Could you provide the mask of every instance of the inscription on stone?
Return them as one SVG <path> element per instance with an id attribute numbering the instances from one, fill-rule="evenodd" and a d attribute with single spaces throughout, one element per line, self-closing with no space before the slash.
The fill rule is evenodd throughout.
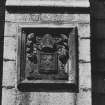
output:
<path id="1" fill-rule="evenodd" d="M 26 14 L 22 17 L 25 17 L 23 18 L 25 22 L 41 22 L 44 23 L 42 22 L 50 23 L 48 22 L 52 23 L 50 22 L 55 23 L 53 22 L 60 24 L 67 22 L 70 22 L 75 20 L 75 15 L 68 14 L 70 15 L 66 14 L 49 14 L 45 13 L 47 14 L 29 14 L 31 15 Z"/>

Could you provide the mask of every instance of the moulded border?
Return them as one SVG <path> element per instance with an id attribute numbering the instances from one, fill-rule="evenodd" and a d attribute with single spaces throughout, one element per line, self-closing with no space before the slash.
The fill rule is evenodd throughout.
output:
<path id="1" fill-rule="evenodd" d="M 40 91 L 41 92 L 49 91 L 52 92 L 78 92 L 78 78 L 79 80 L 78 71 L 79 73 L 78 68 L 78 31 L 77 27 L 76 27 L 72 25 L 71 26 L 69 25 L 54 25 L 50 24 L 52 25 L 19 25 L 18 30 L 18 47 L 17 51 L 18 49 L 17 56 L 17 66 L 18 76 L 17 74 L 18 79 L 17 86 L 20 91 L 31 92 L 35 91 L 36 92 Z M 76 58 L 75 56 L 76 65 L 75 63 L 76 68 L 75 66 L 76 74 L 75 83 L 71 83 L 67 81 L 59 80 L 52 81 L 50 80 L 37 80 L 39 81 L 33 80 L 24 80 L 24 74 L 21 74 L 22 70 L 21 72 L 20 67 L 21 63 L 20 65 L 21 55 L 20 57 L 21 49 L 21 43 L 22 29 L 24 29 L 25 28 L 68 28 L 73 29 L 73 33 L 75 30 L 75 45 L 74 43 L 76 50 L 75 48 L 76 52 Z"/>

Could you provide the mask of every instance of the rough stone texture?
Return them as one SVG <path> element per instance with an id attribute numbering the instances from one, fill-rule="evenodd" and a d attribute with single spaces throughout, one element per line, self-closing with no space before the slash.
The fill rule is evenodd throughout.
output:
<path id="1" fill-rule="evenodd" d="M 82 15 L 84 14 L 59 14 L 57 15 L 53 14 L 47 15 L 49 14 L 11 14 L 6 11 L 6 16 L 4 41 L 4 53 L 3 72 L 3 82 L 2 101 L 2 105 L 91 105 L 91 78 L 90 53 L 90 18 L 88 14 Z M 67 24 L 71 26 L 77 26 L 78 30 L 79 42 L 79 86 L 79 93 L 67 93 L 61 92 L 57 93 L 47 92 L 20 92 L 17 88 L 17 70 L 16 66 L 17 48 L 17 41 L 18 29 L 20 25 L 33 25 L 40 24 L 54 24 L 59 26 L 62 25 Z"/>
<path id="2" fill-rule="evenodd" d="M 17 31 L 17 27 L 16 29 L 17 26 L 16 25 L 18 24 L 10 22 L 5 22 L 5 37 L 9 37 L 12 36 L 10 37 L 14 36 L 15 38 Z"/>
<path id="3" fill-rule="evenodd" d="M 62 6 L 69 7 L 67 6 L 74 7 L 89 7 L 89 1 L 88 0 L 82 1 L 84 0 L 63 0 L 65 1 L 61 0 L 38 0 L 34 1 L 36 0 L 31 0 L 31 3 L 30 0 L 7 0 L 6 4 L 7 6 L 11 5 L 15 6 L 13 5 L 26 6 Z"/>
<path id="4" fill-rule="evenodd" d="M 79 60 L 86 62 L 89 62 L 90 60 L 90 39 L 80 39 L 79 42 Z"/>
<path id="5" fill-rule="evenodd" d="M 74 100 L 75 94 L 73 93 L 47 93 L 43 92 L 45 93 L 31 93 L 31 99 L 30 97 L 31 100 L 30 105 L 40 105 L 38 104 L 43 105 L 65 105 L 63 104 L 68 105 L 74 105 L 75 99 Z"/>
<path id="6" fill-rule="evenodd" d="M 16 97 L 15 91 L 13 89 L 9 89 L 3 88 L 2 91 L 2 105 L 15 105 Z"/>
<path id="7" fill-rule="evenodd" d="M 16 60 L 16 50 L 17 46 L 16 48 L 17 45 L 16 44 L 17 42 L 15 37 L 5 37 L 4 40 L 4 53 L 5 51 L 4 55 L 4 59 Z"/>
<path id="8" fill-rule="evenodd" d="M 90 27 L 89 23 L 87 24 L 81 23 L 83 24 L 78 24 L 78 28 L 79 32 L 78 30 L 78 36 L 81 38 L 90 38 Z"/>
<path id="9" fill-rule="evenodd" d="M 76 105 L 92 105 L 91 98 L 90 100 L 91 96 L 91 89 L 89 89 L 83 88 L 85 89 L 80 89 L 79 93 L 77 95 L 77 101 Z"/>
<path id="10" fill-rule="evenodd" d="M 1 85 L 6 86 L 15 87 L 15 86 L 17 82 L 17 75 L 16 66 L 16 62 L 14 61 L 3 61 L 3 84 Z"/>
<path id="11" fill-rule="evenodd" d="M 77 23 L 81 23 L 85 24 L 86 23 L 90 23 L 90 18 L 88 14 L 82 15 L 84 14 L 47 14 L 49 13 L 41 14 L 20 14 L 22 15 L 18 14 L 14 14 L 16 15 L 10 14 L 6 11 L 6 15 L 5 20 L 6 22 L 21 23 L 19 22 L 26 24 L 24 23 L 29 24 L 34 24 L 38 23 L 37 24 L 41 23 L 45 24 L 43 23 L 46 23 L 50 24 L 48 23 L 52 24 L 51 23 L 55 24 L 53 23 L 58 22 L 58 25 L 64 24 L 64 23 L 68 24 L 72 23 L 70 24 L 74 24 L 75 21 L 75 25 Z"/>
<path id="12" fill-rule="evenodd" d="M 91 89 L 91 68 L 90 63 L 80 63 L 79 66 L 79 71 L 80 69 L 79 74 L 79 87 L 83 89 L 87 88 L 85 89 Z"/>

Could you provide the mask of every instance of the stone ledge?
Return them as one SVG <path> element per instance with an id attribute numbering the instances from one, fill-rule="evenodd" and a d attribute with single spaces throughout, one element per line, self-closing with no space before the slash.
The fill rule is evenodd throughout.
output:
<path id="1" fill-rule="evenodd" d="M 29 0 L 7 0 L 6 5 L 7 6 L 46 6 L 59 7 L 90 7 L 90 5 L 88 1 L 51 1 L 45 0 L 41 1 Z"/>

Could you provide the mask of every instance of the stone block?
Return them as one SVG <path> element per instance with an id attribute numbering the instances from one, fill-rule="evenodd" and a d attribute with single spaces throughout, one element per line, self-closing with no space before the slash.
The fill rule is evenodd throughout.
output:
<path id="1" fill-rule="evenodd" d="M 34 1 L 36 0 L 31 0 L 31 2 L 27 0 L 13 0 L 11 3 L 11 0 L 7 0 L 6 5 L 7 6 L 53 6 L 60 7 L 58 6 L 67 7 L 89 7 L 89 1 L 85 0 L 86 1 L 77 0 L 79 1 L 75 0 L 70 0 L 72 1 L 66 0 L 38 0 Z"/>
<path id="2" fill-rule="evenodd" d="M 79 42 L 79 60 L 81 60 L 87 62 L 91 61 L 90 58 L 90 39 L 80 39 Z"/>
<path id="3" fill-rule="evenodd" d="M 4 36 L 10 37 L 8 36 L 14 36 L 15 37 L 17 33 L 17 24 L 12 22 L 5 22 L 5 27 Z"/>
<path id="4" fill-rule="evenodd" d="M 22 14 L 20 15 L 19 13 L 15 14 L 11 14 L 13 13 L 9 14 L 7 11 L 6 13 L 6 21 L 12 22 L 17 23 L 15 22 L 20 23 L 18 22 L 22 23 L 26 23 L 24 22 L 31 23 L 51 23 L 55 24 L 53 23 L 58 24 L 65 24 L 63 23 L 67 24 L 72 23 L 73 25 L 73 22 L 84 23 L 90 23 L 90 15 L 88 14 L 65 14 L 67 13 L 63 14 L 61 14 L 57 13 L 59 14 L 51 13 L 53 14 L 48 13 L 44 13 L 38 14 L 39 13 L 35 14 L 26 14 L 28 13 Z"/>
<path id="5" fill-rule="evenodd" d="M 5 21 L 8 22 L 16 22 L 16 14 L 12 14 L 11 12 L 11 14 L 7 11 L 5 11 Z"/>
<path id="6" fill-rule="evenodd" d="M 79 63 L 79 88 L 91 88 L 91 64 L 89 63 Z"/>
<path id="7" fill-rule="evenodd" d="M 16 99 L 15 97 L 15 104 L 18 105 L 65 105 L 63 104 L 68 105 L 74 105 L 74 104 L 76 100 L 75 101 L 76 94 L 74 93 L 63 93 L 65 92 L 61 93 L 55 93 L 49 92 L 51 93 L 47 92 L 21 92 L 17 91 L 15 95 Z"/>
<path id="8" fill-rule="evenodd" d="M 92 100 L 90 99 L 92 99 L 91 94 L 91 90 L 89 89 L 80 89 L 78 94 L 77 95 L 77 100 L 76 105 L 91 105 L 92 104 Z"/>
<path id="9" fill-rule="evenodd" d="M 10 86 L 15 87 L 15 86 L 17 82 L 17 72 L 16 65 L 16 61 L 3 61 L 3 76 L 2 85 L 5 86 Z"/>
<path id="10" fill-rule="evenodd" d="M 77 19 L 78 23 L 90 23 L 90 15 L 88 14 L 75 14 L 77 15 Z"/>
<path id="11" fill-rule="evenodd" d="M 83 24 L 78 24 L 78 36 L 81 38 L 90 38 L 90 24 L 86 24 L 82 23 Z"/>
<path id="12" fill-rule="evenodd" d="M 21 92 L 17 90 L 16 91 L 16 96 L 15 94 L 16 98 L 15 101 L 15 105 L 31 105 L 31 96 L 30 92 Z M 33 100 L 35 100 L 34 98 Z M 34 105 L 33 103 L 32 105 Z M 37 105 L 36 103 L 35 105 Z"/>
<path id="13" fill-rule="evenodd" d="M 14 89 L 9 89 L 3 88 L 2 91 L 2 105 L 17 105 L 15 104 L 16 98 L 16 91 L 15 93 Z"/>
<path id="14" fill-rule="evenodd" d="M 75 101 L 75 93 L 63 93 L 65 92 L 61 93 L 50 93 L 52 92 L 48 93 L 45 92 L 41 93 L 31 93 L 30 97 L 31 96 L 30 100 L 31 98 L 30 105 L 74 105 Z"/>
<path id="15" fill-rule="evenodd" d="M 38 14 L 39 13 L 35 14 L 26 14 L 28 13 L 23 14 L 19 15 L 21 14 L 8 14 L 7 12 L 7 16 L 11 18 L 7 18 L 7 21 L 13 22 L 24 23 L 32 23 L 30 24 L 37 23 L 51 23 L 55 24 L 53 23 L 59 24 L 68 23 L 66 24 L 76 21 L 77 18 L 78 20 L 78 15 L 74 14 L 57 14 L 51 13 L 53 14 L 48 13 L 44 13 Z M 10 19 L 13 18 L 15 19 Z"/>
<path id="16" fill-rule="evenodd" d="M 5 87 L 3 87 L 2 92 L 2 105 L 31 105 L 30 102 L 31 101 L 30 97 L 30 93 L 28 92 L 21 92 L 14 88 L 10 89 L 8 89 Z M 38 103 L 37 105 L 39 105 Z"/>
<path id="17" fill-rule="evenodd" d="M 4 37 L 4 54 L 3 58 L 5 59 L 16 60 L 17 53 L 16 52 L 17 47 L 16 43 L 17 45 L 16 37 Z"/>

